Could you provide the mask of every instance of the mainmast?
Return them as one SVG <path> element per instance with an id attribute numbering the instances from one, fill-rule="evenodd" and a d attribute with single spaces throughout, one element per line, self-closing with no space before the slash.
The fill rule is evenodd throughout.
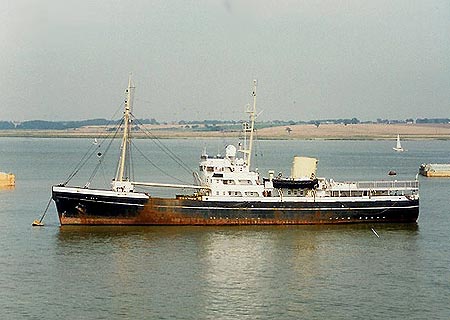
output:
<path id="1" fill-rule="evenodd" d="M 121 147 L 121 154 L 116 174 L 115 181 L 119 181 L 119 182 L 127 180 L 126 173 L 126 161 L 128 157 L 128 151 L 130 143 L 130 135 L 131 123 L 130 114 L 132 110 L 133 100 L 133 92 L 136 87 L 132 86 L 131 74 L 130 73 L 128 84 L 126 91 L 126 96 L 124 112 L 124 126 L 122 142 Z"/>
<path id="2" fill-rule="evenodd" d="M 251 160 L 253 144 L 254 129 L 256 116 L 256 97 L 257 80 L 252 81 L 254 83 L 252 95 L 253 95 L 253 106 L 247 106 L 247 110 L 246 111 L 249 115 L 250 120 L 250 124 L 244 122 L 244 126 L 243 130 L 246 139 L 247 133 L 249 133 L 249 136 L 248 149 L 246 143 L 244 143 L 244 149 L 240 150 L 240 151 L 244 153 L 244 159 L 247 166 L 250 167 L 251 163 Z"/>

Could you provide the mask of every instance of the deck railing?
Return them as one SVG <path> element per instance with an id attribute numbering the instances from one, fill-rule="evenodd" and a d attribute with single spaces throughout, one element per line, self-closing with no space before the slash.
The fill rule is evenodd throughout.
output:
<path id="1" fill-rule="evenodd" d="M 409 181 L 367 181 L 347 182 L 331 184 L 333 189 L 348 190 L 411 190 L 419 188 L 419 181 L 415 180 Z"/>

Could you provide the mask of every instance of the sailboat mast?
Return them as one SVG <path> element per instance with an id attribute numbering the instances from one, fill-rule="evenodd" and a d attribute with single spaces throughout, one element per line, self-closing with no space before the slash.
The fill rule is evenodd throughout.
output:
<path id="1" fill-rule="evenodd" d="M 122 142 L 121 147 L 121 154 L 118 167 L 115 181 L 123 181 L 127 178 L 124 176 L 129 143 L 130 143 L 130 114 L 132 106 L 132 97 L 133 99 L 132 90 L 135 88 L 132 86 L 131 73 L 129 77 L 128 86 L 126 92 L 126 96 L 124 112 L 124 126 Z"/>

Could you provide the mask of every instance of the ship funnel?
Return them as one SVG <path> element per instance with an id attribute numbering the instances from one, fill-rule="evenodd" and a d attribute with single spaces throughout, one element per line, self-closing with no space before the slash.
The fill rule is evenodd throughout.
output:
<path id="1" fill-rule="evenodd" d="M 297 156 L 294 156 L 291 172 L 291 178 L 296 179 L 311 179 L 316 177 L 316 175 L 318 159 L 314 158 Z"/>

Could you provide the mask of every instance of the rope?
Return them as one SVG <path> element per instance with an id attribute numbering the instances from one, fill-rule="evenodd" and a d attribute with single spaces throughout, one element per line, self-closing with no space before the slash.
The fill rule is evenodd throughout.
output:
<path id="1" fill-rule="evenodd" d="M 103 159 L 110 148 L 112 143 L 117 136 L 123 124 L 124 119 L 122 118 L 113 134 L 110 134 L 104 137 L 98 145 L 94 144 L 90 146 L 90 147 L 70 174 L 62 185 L 65 186 L 86 164 L 94 155 L 98 153 L 98 150 L 105 141 L 106 139 L 110 139 L 109 143 L 90 176 L 85 186 L 89 186 L 101 167 L 102 167 Z M 167 155 L 190 175 L 194 172 L 184 163 L 180 157 L 179 157 L 165 145 L 149 130 L 144 126 L 142 122 L 130 113 L 132 120 L 137 123 L 140 130 L 149 138 Z M 144 158 L 158 170 L 167 176 L 182 183 L 187 183 L 170 174 L 158 166 L 152 161 L 136 146 L 131 139 L 130 145 L 133 145 Z M 134 158 L 130 151 L 127 161 L 128 166 L 127 170 L 129 175 L 134 176 L 134 166 L 131 165 L 131 160 Z M 106 129 L 114 120 L 110 120 L 105 126 Z M 119 107 L 114 114 L 115 116 L 120 109 Z"/>
<path id="2" fill-rule="evenodd" d="M 121 127 L 123 120 L 119 125 L 114 134 L 114 135 L 107 146 L 103 155 L 101 155 L 98 163 L 94 169 L 85 186 L 87 186 L 90 184 L 97 173 L 102 163 L 104 156 L 109 150 L 112 144 L 112 143 L 117 135 L 117 134 Z M 93 154 L 90 154 L 92 155 L 88 158 L 92 157 Z"/>
<path id="3" fill-rule="evenodd" d="M 79 162 L 75 167 L 73 171 L 69 175 L 65 181 L 62 185 L 66 185 L 81 169 L 92 156 L 91 150 L 93 148 L 93 144 L 84 155 Z M 87 157 L 90 152 L 91 154 L 89 157 Z"/>
<path id="4" fill-rule="evenodd" d="M 45 209 L 43 214 L 39 220 L 34 220 L 32 224 L 32 226 L 43 226 L 42 222 L 47 212 L 51 202 L 52 198 L 51 196 L 50 198 Z"/>
<path id="5" fill-rule="evenodd" d="M 132 113 L 131 115 L 135 121 L 139 124 L 139 127 L 147 136 L 149 138 L 164 152 L 190 175 L 192 174 L 192 170 L 174 153 L 157 138 L 152 132 L 145 128 L 143 124 L 137 119 L 135 117 Z"/>
<path id="6" fill-rule="evenodd" d="M 134 147 L 144 158 L 145 159 L 158 170 L 164 174 L 170 177 L 175 180 L 184 184 L 188 184 L 187 182 L 183 181 L 176 177 L 170 174 L 157 165 L 146 156 L 134 143 L 133 141 L 132 143 Z"/>
<path id="7" fill-rule="evenodd" d="M 96 151 L 91 151 L 95 146 L 96 145 L 91 145 L 91 146 L 84 155 L 68 177 L 62 185 L 64 186 L 80 171 L 89 160 L 95 152 Z M 111 123 L 115 121 L 114 118 L 123 105 L 123 102 L 120 107 L 116 109 L 116 110 L 113 116 L 109 122 L 104 126 L 105 130 Z M 110 138 L 111 135 L 106 135 L 97 146 L 97 149 L 101 147 L 101 146 L 105 140 Z M 118 130 L 117 128 L 113 138 L 114 139 L 117 134 Z M 119 126 L 118 128 L 120 128 L 120 124 Z"/>

